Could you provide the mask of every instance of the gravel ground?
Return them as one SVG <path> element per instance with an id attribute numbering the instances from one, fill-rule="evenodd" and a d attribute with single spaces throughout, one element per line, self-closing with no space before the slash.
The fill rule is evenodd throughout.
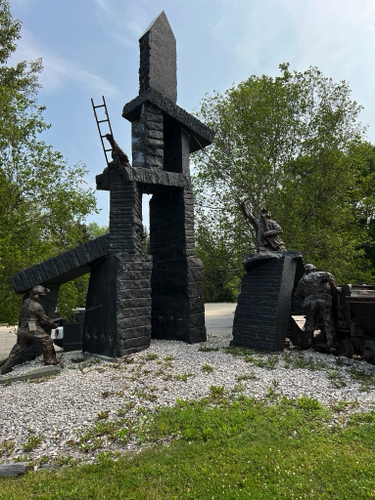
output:
<path id="1" fill-rule="evenodd" d="M 104 437 L 100 448 L 84 450 L 78 446 L 79 436 L 90 430 L 99 420 L 109 422 L 120 418 L 120 414 L 133 423 L 141 419 L 147 410 L 152 410 L 161 405 L 173 406 L 177 399 L 198 399 L 209 395 L 213 386 L 221 386 L 227 391 L 262 399 L 283 396 L 296 399 L 303 395 L 317 400 L 328 407 L 341 403 L 342 411 L 332 423 L 344 422 L 350 412 L 360 412 L 372 410 L 375 406 L 375 367 L 359 359 L 339 358 L 310 350 L 302 351 L 292 349 L 276 354 L 268 355 L 257 353 L 246 356 L 235 356 L 224 351 L 229 341 L 218 337 L 211 337 L 206 344 L 189 345 L 182 342 L 153 340 L 148 350 L 128 356 L 116 364 L 92 358 L 83 359 L 80 352 L 62 354 L 63 367 L 60 374 L 52 378 L 0 386 L 1 415 L 0 440 L 0 463 L 8 463 L 20 460 L 37 464 L 62 462 L 65 456 L 84 462 L 94 462 L 99 452 L 138 451 L 141 445 L 133 440 L 123 446 L 109 441 Z M 1 377 L 6 378 L 41 367 L 43 361 L 39 358 L 33 362 L 17 366 L 11 374 Z M 204 350 L 213 347 L 220 350 Z M 33 450 L 26 451 L 27 445 Z"/>

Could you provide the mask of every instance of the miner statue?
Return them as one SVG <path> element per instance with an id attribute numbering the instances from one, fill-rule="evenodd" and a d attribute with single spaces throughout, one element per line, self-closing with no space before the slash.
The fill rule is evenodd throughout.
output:
<path id="1" fill-rule="evenodd" d="M 256 219 L 253 214 L 249 211 L 244 202 L 239 203 L 244 216 L 249 220 L 255 231 L 257 247 L 256 249 L 258 253 L 263 252 L 285 252 L 287 251 L 284 243 L 279 236 L 282 232 L 280 225 L 271 219 L 271 214 L 266 208 L 262 209 L 260 219 Z"/>
<path id="2" fill-rule="evenodd" d="M 314 330 L 320 330 L 325 337 L 327 347 L 335 347 L 336 341 L 331 309 L 332 305 L 332 290 L 340 291 L 336 284 L 335 279 L 331 273 L 323 271 L 318 271 L 314 265 L 310 264 L 305 264 L 305 272 L 298 284 L 296 292 L 296 298 L 301 299 L 305 316 L 305 323 L 304 328 L 309 339 L 310 346 L 313 342 L 314 334 Z"/>
<path id="3" fill-rule="evenodd" d="M 29 294 L 29 298 L 25 300 L 21 308 L 17 333 L 17 340 L 1 370 L 1 374 L 3 375 L 12 371 L 12 366 L 14 362 L 28 346 L 36 342 L 40 343 L 42 347 L 44 362 L 45 365 L 55 365 L 59 363 L 57 359 L 51 336 L 51 329 L 56 328 L 60 322 L 62 318 L 58 318 L 50 319 L 45 313 L 42 305 L 40 301 L 41 296 L 47 295 L 49 289 L 41 285 L 37 285 L 32 288 Z"/>

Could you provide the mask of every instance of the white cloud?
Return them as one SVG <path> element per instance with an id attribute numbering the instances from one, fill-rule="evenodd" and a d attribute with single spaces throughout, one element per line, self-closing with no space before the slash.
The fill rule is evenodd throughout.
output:
<path id="1" fill-rule="evenodd" d="M 40 44 L 36 38 L 29 32 L 23 29 L 22 32 L 22 37 L 18 44 L 17 50 L 10 61 L 12 63 L 22 60 L 33 60 L 42 57 L 44 68 L 40 76 L 39 80 L 46 92 L 54 92 L 68 84 L 75 83 L 82 85 L 94 93 L 101 94 L 105 93 L 109 97 L 118 97 L 120 93 L 119 89 L 104 79 L 91 72 L 79 67 L 73 60 L 68 60 L 57 56 Z"/>

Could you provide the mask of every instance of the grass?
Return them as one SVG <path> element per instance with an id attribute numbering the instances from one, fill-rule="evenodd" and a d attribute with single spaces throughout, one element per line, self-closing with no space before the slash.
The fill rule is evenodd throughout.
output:
<path id="1" fill-rule="evenodd" d="M 71 466 L 50 471 L 32 471 L 20 478 L 0 478 L 0 499 L 21 499 L 30 498 L 34 500 L 61 499 L 175 499 L 271 499 L 275 498 L 352 499 L 372 498 L 375 487 L 375 451 L 372 445 L 375 439 L 375 413 L 353 415 L 345 428 L 328 426 L 332 413 L 316 401 L 303 396 L 294 402 L 283 397 L 273 405 L 246 398 L 230 399 L 223 396 L 193 402 L 179 401 L 175 408 L 162 408 L 151 418 L 147 418 L 136 432 L 139 439 L 147 443 L 167 442 L 169 446 L 155 445 L 130 458 L 122 457 L 114 459 L 102 452 L 97 465 L 76 466 L 70 459 Z M 97 422 L 105 429 L 109 422 Z"/>

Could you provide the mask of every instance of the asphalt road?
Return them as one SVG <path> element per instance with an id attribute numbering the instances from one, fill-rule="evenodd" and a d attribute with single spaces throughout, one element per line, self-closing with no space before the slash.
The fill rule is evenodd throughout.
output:
<path id="1" fill-rule="evenodd" d="M 234 314 L 236 303 L 206 303 L 205 308 L 206 326 L 208 335 L 218 336 L 228 338 L 228 342 L 232 337 L 232 329 Z M 0 326 L 0 360 L 6 358 L 16 341 L 15 327 L 10 327 Z"/>

